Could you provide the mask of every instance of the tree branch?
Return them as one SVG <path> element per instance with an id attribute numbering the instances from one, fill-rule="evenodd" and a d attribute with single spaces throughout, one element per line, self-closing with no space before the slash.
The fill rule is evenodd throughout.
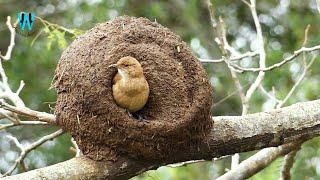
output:
<path id="1" fill-rule="evenodd" d="M 14 164 L 10 167 L 8 171 L 4 174 L 1 176 L 6 176 L 11 174 L 16 168 L 18 165 L 19 164 L 23 163 L 24 158 L 28 155 L 28 153 L 35 149 L 44 143 L 57 137 L 63 134 L 64 133 L 62 129 L 59 130 L 51 134 L 44 136 L 35 142 L 25 147 L 21 144 L 19 142 L 17 138 L 12 136 L 8 136 L 8 138 L 12 140 L 19 149 L 21 152 L 20 151 L 20 156 L 16 159 Z"/>
<path id="2" fill-rule="evenodd" d="M 241 60 L 245 58 L 252 57 L 254 57 L 260 54 L 258 52 L 254 52 L 248 51 L 248 52 L 235 56 L 232 55 L 232 56 L 227 59 L 229 61 L 237 61 Z M 226 61 L 226 58 L 227 57 L 223 57 L 220 59 L 208 59 L 198 58 L 200 62 L 205 63 L 221 63 Z"/>
<path id="3" fill-rule="evenodd" d="M 290 180 L 291 178 L 291 176 L 290 171 L 293 166 L 293 165 L 295 161 L 294 157 L 295 158 L 298 151 L 299 149 L 300 151 L 301 146 L 302 145 L 298 143 L 297 142 L 296 147 L 291 148 L 294 150 L 292 151 L 286 155 L 284 159 L 284 163 L 281 170 L 281 179 L 284 180 Z"/>
<path id="4" fill-rule="evenodd" d="M 164 162 L 146 161 L 139 161 L 131 160 L 121 157 L 117 162 L 96 162 L 83 157 L 73 159 L 54 165 L 13 176 L 7 177 L 4 179 L 22 179 L 25 177 L 34 178 L 55 179 L 64 178 L 68 179 L 77 178 L 87 179 L 91 178 L 104 179 L 123 179 L 132 177 L 147 170 L 154 169 L 163 165 L 192 160 L 208 160 L 226 155 L 260 149 L 267 147 L 273 147 L 298 141 L 305 138 L 310 138 L 320 134 L 320 100 L 316 100 L 297 104 L 287 107 L 271 111 L 241 116 L 227 116 L 213 117 L 214 122 L 214 127 L 208 138 L 203 140 L 198 146 L 189 147 L 186 149 L 181 149 L 179 154 Z"/>
<path id="5" fill-rule="evenodd" d="M 0 108 L 2 108 L 9 111 L 17 114 L 23 116 L 27 117 L 40 121 L 46 122 L 51 124 L 55 124 L 56 122 L 56 120 L 55 115 L 44 112 L 35 111 L 30 109 L 26 107 L 19 107 L 13 106 L 0 100 Z"/>
<path id="6" fill-rule="evenodd" d="M 279 68 L 288 63 L 292 61 L 301 54 L 309 52 L 317 51 L 320 50 L 320 45 L 315 45 L 317 46 L 309 47 L 302 47 L 299 49 L 295 51 L 294 51 L 293 55 L 290 56 L 284 59 L 280 62 L 267 67 L 261 68 L 249 68 L 241 67 L 233 63 L 230 63 L 230 65 L 236 69 L 241 72 L 253 72 L 270 71 L 274 69 Z"/>
<path id="7" fill-rule="evenodd" d="M 277 147 L 267 148 L 260 151 L 253 156 L 252 156 L 245 160 L 236 168 L 223 175 L 216 179 L 217 180 L 229 180 L 246 179 L 250 177 L 266 167 L 266 166 L 272 162 L 281 155 L 284 155 L 290 152 L 290 151 L 296 147 L 297 143 L 290 143 Z"/>
<path id="8" fill-rule="evenodd" d="M 29 125 L 33 126 L 38 125 L 47 125 L 48 123 L 40 121 L 18 121 L 20 122 L 16 122 L 8 124 L 0 124 L 0 131 L 5 129 L 17 126 L 25 125 Z"/>
<path id="9" fill-rule="evenodd" d="M 0 59 L 6 60 L 10 60 L 11 58 L 12 51 L 15 45 L 15 30 L 11 23 L 11 18 L 9 15 L 7 18 L 6 25 L 7 25 L 11 35 L 10 38 L 10 43 L 7 50 L 6 54 L 3 56 L 0 51 Z"/>

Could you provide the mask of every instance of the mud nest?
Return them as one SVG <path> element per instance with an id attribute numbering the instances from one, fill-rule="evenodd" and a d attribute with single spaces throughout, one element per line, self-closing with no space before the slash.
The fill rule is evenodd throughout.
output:
<path id="1" fill-rule="evenodd" d="M 210 131 L 212 124 L 210 117 L 211 97 L 212 90 L 206 73 L 197 59 L 180 37 L 156 22 L 152 22 L 147 19 L 124 16 L 104 23 L 99 24 L 74 41 L 62 55 L 55 73 L 54 84 L 58 95 L 55 112 L 59 125 L 73 136 L 85 155 L 95 160 L 116 160 L 119 155 L 132 158 L 147 159 L 165 159 L 182 150 L 195 145 Z M 137 59 L 141 64 L 150 87 L 150 95 L 147 103 L 144 108 L 137 113 L 146 118 L 148 122 L 135 119 L 129 116 L 127 112 L 116 104 L 112 95 L 112 80 L 116 72 L 115 68 L 107 68 L 121 58 L 126 56 L 131 56 Z"/>

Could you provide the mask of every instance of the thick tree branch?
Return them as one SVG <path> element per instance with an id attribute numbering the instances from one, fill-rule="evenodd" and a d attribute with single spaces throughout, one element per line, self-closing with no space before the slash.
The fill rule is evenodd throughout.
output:
<path id="1" fill-rule="evenodd" d="M 191 147 L 187 149 L 181 149 L 180 153 L 173 157 L 169 161 L 163 162 L 158 162 L 152 161 L 148 162 L 129 160 L 121 157 L 117 162 L 95 162 L 84 157 L 76 158 L 54 165 L 13 176 L 4 179 L 22 179 L 25 177 L 35 178 L 54 179 L 64 178 L 68 179 L 77 178 L 87 179 L 94 178 L 122 179 L 129 178 L 150 169 L 154 169 L 162 165 L 191 160 L 210 160 L 217 157 L 269 147 L 273 147 L 289 143 L 295 142 L 302 139 L 316 136 L 320 134 L 320 100 L 300 103 L 287 107 L 271 111 L 241 116 L 230 116 L 212 117 L 215 122 L 214 127 L 209 137 L 197 146 Z"/>

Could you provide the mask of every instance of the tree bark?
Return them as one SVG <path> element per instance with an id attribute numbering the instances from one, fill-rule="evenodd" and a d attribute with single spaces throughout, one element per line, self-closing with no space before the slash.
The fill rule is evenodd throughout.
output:
<path id="1" fill-rule="evenodd" d="M 214 127 L 207 139 L 205 139 L 197 146 L 191 147 L 184 149 L 177 155 L 168 161 L 164 162 L 158 162 L 138 161 L 124 158 L 120 158 L 115 162 L 96 162 L 84 157 L 76 158 L 54 165 L 34 170 L 5 178 L 6 179 L 25 179 L 25 177 L 37 179 L 116 179 L 127 179 L 148 170 L 156 168 L 163 165 L 191 160 L 206 160 L 236 153 L 245 152 L 260 149 L 267 147 L 273 147 L 296 141 L 300 139 L 313 137 L 319 135 L 320 129 L 320 100 L 306 102 L 295 104 L 291 106 L 271 111 L 258 113 L 242 116 L 227 116 L 213 117 Z"/>

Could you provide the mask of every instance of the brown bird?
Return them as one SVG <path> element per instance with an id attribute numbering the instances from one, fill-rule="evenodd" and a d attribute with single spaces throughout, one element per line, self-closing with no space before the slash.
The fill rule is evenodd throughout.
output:
<path id="1" fill-rule="evenodd" d="M 121 58 L 116 64 L 111 65 L 108 67 L 116 67 L 118 71 L 113 80 L 113 84 L 112 88 L 113 92 L 113 96 L 116 102 L 119 106 L 124 108 L 128 111 L 132 113 L 138 111 L 143 108 L 147 101 L 149 96 L 149 86 L 147 81 L 144 75 L 142 66 L 136 59 L 130 56 Z"/>

